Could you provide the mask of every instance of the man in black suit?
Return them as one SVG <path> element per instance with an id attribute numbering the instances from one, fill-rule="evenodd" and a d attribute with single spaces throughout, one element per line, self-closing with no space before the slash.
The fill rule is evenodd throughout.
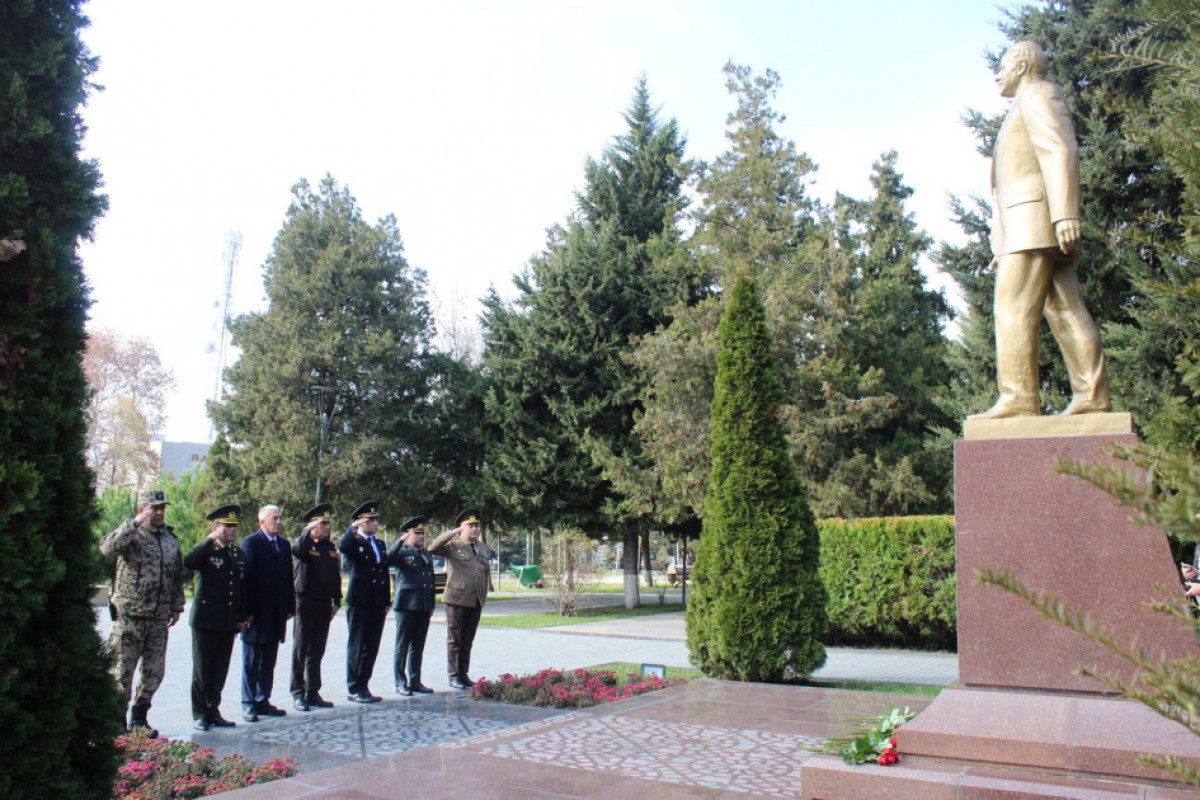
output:
<path id="1" fill-rule="evenodd" d="M 331 539 L 331 504 L 323 503 L 309 510 L 304 517 L 306 524 L 293 549 L 297 607 L 294 626 L 291 690 L 296 710 L 308 711 L 313 707 L 332 707 L 332 703 L 321 697 L 321 663 L 326 647 L 330 623 L 340 607 L 342 599 L 340 561 L 337 549 Z"/>
<path id="2" fill-rule="evenodd" d="M 426 693 L 434 691 L 421 683 L 421 669 L 424 646 L 435 602 L 433 558 L 423 549 L 426 517 L 418 516 L 405 522 L 400 536 L 388 551 L 387 563 L 395 570 L 396 584 L 393 608 L 396 624 L 394 661 L 396 692 L 403 696 L 412 696 L 413 692 Z"/>
<path id="3" fill-rule="evenodd" d="M 283 522 L 281 510 L 276 505 L 266 505 L 260 509 L 258 517 L 260 528 L 241 542 L 246 559 L 246 588 L 247 602 L 252 621 L 242 634 L 243 656 L 242 704 L 244 720 L 255 723 L 260 715 L 283 716 L 287 713 L 269 702 L 279 644 L 285 640 L 287 622 L 294 615 L 295 603 L 290 544 L 282 535 Z"/>
<path id="4" fill-rule="evenodd" d="M 378 501 L 368 501 L 354 510 L 352 523 L 339 542 L 339 549 L 349 563 L 350 574 L 346 598 L 348 631 L 347 656 L 347 683 L 350 702 L 375 703 L 383 699 L 369 692 L 369 684 L 378 652 L 390 598 L 389 572 L 386 561 L 386 544 L 375 536 L 379 524 Z"/>
<path id="5" fill-rule="evenodd" d="M 235 723 L 222 717 L 219 707 L 221 696 L 226 680 L 236 633 L 244 630 L 249 621 L 243 592 L 246 564 L 243 552 L 235 542 L 240 505 L 224 505 L 206 516 L 211 524 L 210 534 L 199 542 L 184 559 L 185 566 L 196 573 L 196 587 L 189 619 L 193 634 L 193 674 L 191 690 L 192 712 L 196 728 L 205 732 L 212 727 L 233 727 Z"/>

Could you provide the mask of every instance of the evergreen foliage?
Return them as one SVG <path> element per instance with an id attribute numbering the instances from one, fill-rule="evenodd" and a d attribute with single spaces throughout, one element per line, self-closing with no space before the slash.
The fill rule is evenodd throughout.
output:
<path id="1" fill-rule="evenodd" d="M 631 430 L 643 387 L 638 375 L 623 359 L 633 340 L 669 320 L 667 308 L 687 297 L 694 283 L 657 256 L 678 241 L 673 220 L 682 203 L 683 140 L 674 121 L 660 122 L 643 78 L 624 117 L 629 128 L 596 160 L 588 160 L 585 189 L 578 197 L 578 210 L 564 225 L 552 228 L 546 251 L 531 260 L 526 272 L 514 279 L 519 297 L 507 304 L 493 291 L 484 300 L 484 365 L 489 377 L 485 408 L 491 435 L 487 457 L 489 487 L 502 517 L 510 522 L 544 528 L 571 527 L 593 536 L 620 532 L 636 553 L 636 533 L 646 524 L 640 511 L 621 502 L 625 499 L 603 472 L 604 465 L 623 465 L 640 457 Z"/>
<path id="2" fill-rule="evenodd" d="M 450 379 L 451 366 L 431 348 L 433 328 L 425 298 L 425 274 L 407 263 L 394 218 L 389 214 L 373 225 L 365 221 L 351 193 L 327 175 L 315 189 L 302 179 L 293 189 L 293 200 L 266 264 L 265 281 L 269 309 L 233 320 L 232 342 L 242 355 L 227 371 L 228 398 L 209 407 L 220 436 L 210 455 L 214 498 L 253 509 L 269 502 L 281 505 L 293 520 L 314 503 L 319 464 L 323 501 L 331 503 L 343 515 L 367 498 L 385 498 L 394 515 L 418 511 L 449 517 L 462 500 L 451 475 L 436 460 L 456 435 L 440 402 L 457 402 L 457 382 Z M 322 446 L 322 427 L 328 418 L 328 429 Z"/>
<path id="3" fill-rule="evenodd" d="M 0 796 L 15 798 L 108 798 L 117 763 L 112 739 L 118 734 L 122 706 L 94 625 L 90 583 L 100 577 L 90 530 L 93 479 L 84 459 L 86 387 L 81 367 L 87 294 L 76 247 L 105 207 L 96 165 L 79 158 L 83 127 L 79 113 L 96 65 L 77 35 L 87 22 L 74 0 L 0 3 L 0 240 L 24 243 L 23 253 L 7 245 L 0 254 L 0 664 L 0 722 L 8 755 L 0 764 Z"/>
<path id="4" fill-rule="evenodd" d="M 774 362 L 785 393 L 781 410 L 791 451 L 817 514 L 824 516 L 856 516 L 941 511 L 949 509 L 949 445 L 937 442 L 927 430 L 951 422 L 935 398 L 948 381 L 947 346 L 940 329 L 950 312 L 942 295 L 927 290 L 916 263 L 931 243 L 903 207 L 911 192 L 896 168 L 897 155 L 887 152 L 875 165 L 872 196 L 862 201 L 840 195 L 832 209 L 823 208 L 805 193 L 814 164 L 774 129 L 784 119 L 770 107 L 780 80 L 772 71 L 756 77 L 746 67 L 726 65 L 727 87 L 737 98 L 737 110 L 729 118 L 729 150 L 699 174 L 695 234 L 685 244 L 712 286 L 726 286 L 738 269 L 745 269 L 761 285 L 772 337 Z M 640 483 L 659 493 L 657 517 L 662 524 L 678 523 L 701 511 L 707 478 L 709 413 L 716 367 L 716 328 L 725 301 L 717 295 L 676 311 L 672 323 L 643 339 L 630 359 L 648 377 L 645 410 L 635 426 L 647 458 Z"/>
<path id="5" fill-rule="evenodd" d="M 688 645 L 693 663 L 708 675 L 728 679 L 777 682 L 787 678 L 806 677 L 825 663 L 824 638 L 827 632 L 826 593 L 819 576 L 820 541 L 802 483 L 789 456 L 778 414 L 782 391 L 773 366 L 764 308 L 751 279 L 740 275 L 734 282 L 719 330 L 718 373 L 712 411 L 712 469 L 694 575 L 694 590 L 687 612 Z"/>
<path id="6" fill-rule="evenodd" d="M 953 516 L 914 516 L 847 520 L 829 519 L 818 521 L 821 543 L 821 578 L 828 592 L 829 644 L 954 650 L 957 644 L 955 546 L 955 529 Z"/>
<path id="7" fill-rule="evenodd" d="M 1122 363 L 1159 365 L 1162 369 L 1133 369 L 1122 379 L 1128 395 L 1149 410 L 1142 427 L 1147 441 L 1164 448 L 1194 451 L 1200 447 L 1200 92 L 1200 6 L 1187 0 L 1156 0 L 1139 5 L 1136 26 L 1113 42 L 1114 51 L 1100 59 L 1100 64 L 1120 73 L 1150 71 L 1151 94 L 1111 98 L 1125 116 L 1123 130 L 1129 140 L 1158 154 L 1165 168 L 1183 183 L 1183 200 L 1178 217 L 1168 208 L 1161 209 L 1152 222 L 1116 232 L 1126 244 L 1154 252 L 1158 262 L 1142 263 L 1133 280 L 1142 297 L 1129 310 L 1130 322 L 1113 324 L 1107 331 L 1112 350 Z M 1173 235 L 1165 236 L 1154 226 L 1160 226 Z"/>

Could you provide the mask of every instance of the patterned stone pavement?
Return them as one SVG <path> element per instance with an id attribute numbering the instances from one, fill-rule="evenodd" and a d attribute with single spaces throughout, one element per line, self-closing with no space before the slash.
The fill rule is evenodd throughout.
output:
<path id="1" fill-rule="evenodd" d="M 171 631 L 167 676 L 149 716 L 164 736 L 190 739 L 221 754 L 237 752 L 257 761 L 286 756 L 300 763 L 301 776 L 252 790 L 245 796 L 347 798 L 463 796 L 463 779 L 473 795 L 485 797 L 746 797 L 792 797 L 798 768 L 821 737 L 844 731 L 847 716 L 874 716 L 891 704 L 925 705 L 927 698 L 705 681 L 586 711 L 568 712 L 472 701 L 448 688 L 443 672 L 445 629 L 437 614 L 428 639 L 424 680 L 437 694 L 401 699 L 391 692 L 393 621 L 388 618 L 372 688 L 385 702 L 364 706 L 345 701 L 345 616 L 339 613 L 333 624 L 325 661 L 323 693 L 336 707 L 303 714 L 292 709 L 287 692 L 291 642 L 281 645 L 273 701 L 289 714 L 249 724 L 240 718 L 240 642 L 235 648 L 223 704 L 224 715 L 238 722 L 237 728 L 200 733 L 192 728 L 189 697 L 191 635 L 184 622 Z M 537 630 L 481 627 L 474 649 L 474 677 L 533 672 L 544 667 L 573 668 L 615 661 L 688 666 L 682 612 Z M 946 685 L 957 678 L 955 655 L 830 648 L 828 664 L 817 677 L 885 680 Z M 539 598 L 489 603 L 488 612 L 498 615 L 538 610 Z M 97 628 L 107 636 L 107 618 L 101 613 Z"/>
<path id="2" fill-rule="evenodd" d="M 706 679 L 617 703 L 552 716 L 481 733 L 438 746 L 415 749 L 397 755 L 366 760 L 353 766 L 307 772 L 293 779 L 229 793 L 229 800 L 264 798 L 448 798 L 469 796 L 473 798 L 702 798 L 796 798 L 801 764 L 814 755 L 808 748 L 845 729 L 848 718 L 878 714 L 891 703 L 923 708 L 931 698 L 725 682 Z M 458 699 L 448 702 L 493 714 L 516 707 Z"/>

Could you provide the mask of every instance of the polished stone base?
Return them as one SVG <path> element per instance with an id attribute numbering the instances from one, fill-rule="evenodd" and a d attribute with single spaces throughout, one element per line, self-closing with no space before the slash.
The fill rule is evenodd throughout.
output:
<path id="1" fill-rule="evenodd" d="M 1026 601 L 997 588 L 976 585 L 978 569 L 1009 569 L 1030 589 L 1056 596 L 1070 608 L 1082 612 L 1124 646 L 1143 646 L 1148 653 L 1174 658 L 1200 655 L 1196 635 L 1173 617 L 1147 609 L 1149 600 L 1165 598 L 1154 586 L 1180 587 L 1179 573 L 1163 532 L 1129 522 L 1131 512 L 1085 481 L 1053 472 L 1056 460 L 1103 461 L 1103 450 L 1113 444 L 1134 445 L 1136 435 L 958 441 L 955 447 L 955 477 L 959 678 L 967 686 L 1099 692 L 1105 688 L 1096 681 L 1072 674 L 1083 664 L 1132 679 L 1134 667 L 1085 637 L 1040 616 Z"/>
<path id="2" fill-rule="evenodd" d="M 1002 767 L 1043 770 L 1076 777 L 1163 780 L 1169 777 L 1159 769 L 1139 764 L 1138 755 L 1169 756 L 1200 760 L 1200 740 L 1181 724 L 1165 719 L 1140 703 L 1123 698 L 1092 695 L 1001 690 L 946 689 L 915 719 L 899 731 L 900 752 Z"/>

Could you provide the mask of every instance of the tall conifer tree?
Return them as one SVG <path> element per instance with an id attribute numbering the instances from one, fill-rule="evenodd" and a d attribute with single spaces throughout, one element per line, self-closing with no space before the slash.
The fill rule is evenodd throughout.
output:
<path id="1" fill-rule="evenodd" d="M 719 330 L 718 374 L 712 408 L 712 468 L 694 574 L 694 590 L 687 613 L 688 644 L 693 663 L 713 677 L 752 681 L 778 681 L 791 677 L 806 677 L 826 662 L 823 639 L 827 632 L 826 593 L 819 576 L 819 536 L 806 494 L 788 450 L 779 418 L 781 387 L 774 368 L 764 309 L 752 281 L 743 274 L 734 281 Z"/>
<path id="2" fill-rule="evenodd" d="M 485 366 L 492 376 L 487 396 L 487 418 L 495 433 L 487 459 L 490 483 L 503 512 L 513 523 L 548 528 L 570 526 L 594 535 L 619 534 L 625 543 L 628 605 L 636 604 L 637 535 L 648 522 L 631 514 L 601 470 L 599 458 L 636 458 L 631 431 L 642 388 L 636 372 L 622 359 L 634 340 L 668 320 L 667 309 L 686 297 L 695 282 L 662 266 L 654 255 L 678 240 L 673 221 L 682 203 L 684 141 L 674 121 L 660 122 L 643 78 L 625 117 L 628 128 L 598 160 L 589 160 L 577 211 L 566 225 L 554 228 L 546 252 L 532 260 L 526 273 L 515 280 L 519 295 L 512 304 L 503 303 L 494 292 L 485 300 Z"/>
<path id="3" fill-rule="evenodd" d="M 686 243 L 713 283 L 724 287 L 740 269 L 754 277 L 762 291 L 772 336 L 776 370 L 785 392 L 780 414 L 788 431 L 788 441 L 814 507 L 820 515 L 877 515 L 946 509 L 947 450 L 930 450 L 927 428 L 943 418 L 933 398 L 946 379 L 946 345 L 940 329 L 949 312 L 943 297 L 926 289 L 916 263 L 930 243 L 903 207 L 910 194 L 889 152 L 875 165 L 874 195 L 863 201 L 840 196 L 833 209 L 826 209 L 806 195 L 805 182 L 815 165 L 774 129 L 784 118 L 770 107 L 780 79 L 771 71 L 756 77 L 746 68 L 726 65 L 727 88 L 737 97 L 737 109 L 729 118 L 729 149 L 702 173 L 696 234 Z M 670 325 L 645 338 L 630 359 L 649 375 L 645 412 L 635 426 L 650 460 L 641 482 L 661 492 L 656 502 L 664 524 L 683 521 L 689 513 L 701 514 L 707 473 L 709 413 L 715 369 L 716 329 L 724 300 L 718 295 L 678 312 Z"/>
<path id="4" fill-rule="evenodd" d="M 105 207 L 95 164 L 79 158 L 83 127 L 78 110 L 96 65 L 77 35 L 86 22 L 73 0 L 46 0 L 36 3 L 0 3 L 0 665 L 0 722 L 8 755 L 0 763 L 0 796 L 14 798 L 108 798 L 116 764 L 112 738 L 119 733 L 120 700 L 95 628 L 90 585 L 100 576 L 89 524 L 93 514 L 93 477 L 84 462 L 86 386 L 81 368 L 87 295 L 76 248 Z"/>
<path id="5" fill-rule="evenodd" d="M 439 447 L 435 413 L 430 412 L 441 365 L 432 350 L 433 327 L 424 294 L 425 274 L 407 263 L 394 218 L 389 215 L 373 225 L 366 221 L 350 192 L 327 175 L 315 189 L 303 180 L 293 188 L 293 201 L 267 261 L 265 283 L 270 306 L 266 312 L 244 315 L 233 322 L 233 344 L 242 351 L 239 360 L 227 370 L 228 398 L 209 407 L 222 436 L 222 447 L 214 451 L 214 475 L 238 482 L 213 488 L 254 507 L 266 502 L 278 503 L 296 517 L 313 503 L 319 474 L 323 499 L 345 513 L 367 498 L 384 498 L 393 508 L 435 511 L 432 507 L 451 487 L 429 453 Z"/>

